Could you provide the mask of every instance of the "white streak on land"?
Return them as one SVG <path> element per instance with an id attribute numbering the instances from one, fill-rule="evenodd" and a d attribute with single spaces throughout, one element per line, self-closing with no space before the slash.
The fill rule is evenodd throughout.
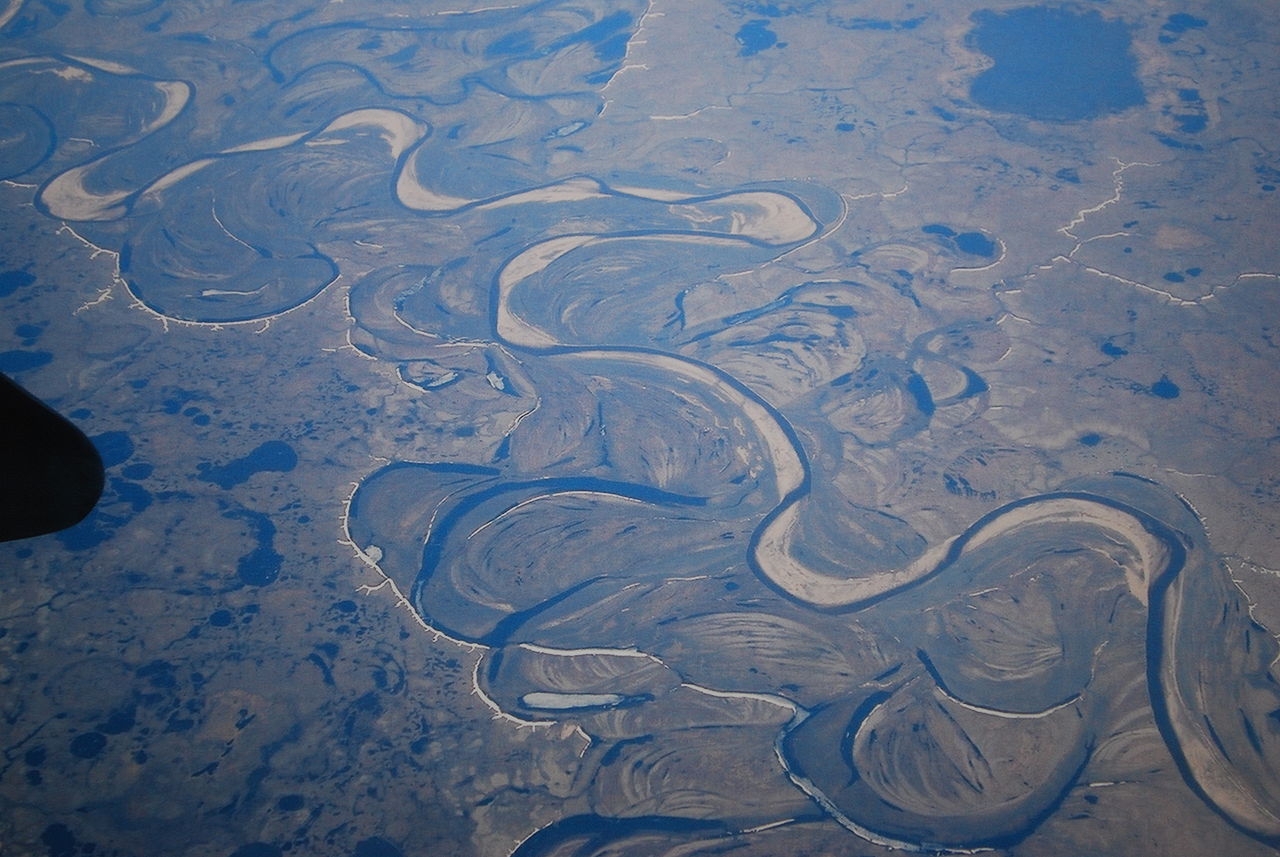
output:
<path id="1" fill-rule="evenodd" d="M 1058 256 L 1052 261 L 1059 262 L 1067 262 L 1076 264 L 1083 270 L 1091 274 L 1138 289 L 1164 298 L 1169 302 L 1177 306 L 1194 306 L 1206 298 L 1194 299 L 1187 299 L 1181 298 L 1166 290 L 1154 287 L 1142 282 L 1134 280 L 1104 271 L 1095 267 L 1076 262 L 1064 256 Z"/>
<path id="2" fill-rule="evenodd" d="M 86 310 L 99 305 L 112 298 L 113 294 L 114 282 L 112 285 L 99 290 L 98 294 L 93 300 L 87 301 L 73 311 L 73 315 L 77 315 Z"/>
<path id="3" fill-rule="evenodd" d="M 364 550 L 353 541 L 349 529 L 351 504 L 359 487 L 355 482 L 346 502 L 340 520 L 344 537 L 337 542 L 352 549 L 358 559 L 377 574 L 382 579 L 378 584 L 358 586 L 357 591 L 369 595 L 388 587 L 393 594 L 397 606 L 407 611 L 417 625 L 432 634 L 433 641 L 438 642 L 442 639 L 473 652 L 477 651 L 484 652 L 490 649 L 486 646 L 457 639 L 427 623 L 404 595 L 398 586 L 382 569 L 379 563 L 383 555 L 381 548 L 373 545 Z M 494 718 L 514 723 L 518 727 L 542 727 L 556 725 L 556 720 L 529 720 L 512 715 L 505 711 L 482 690 L 479 678 L 479 669 L 482 658 L 477 658 L 472 669 L 472 692 L 494 713 Z M 589 742 L 590 738 L 578 730 Z"/>
<path id="4" fill-rule="evenodd" d="M 744 415 L 765 444 L 775 476 L 775 489 L 779 498 L 787 497 L 804 483 L 804 464 L 786 429 L 766 407 L 738 390 L 710 368 L 678 356 L 645 352 L 603 351 L 584 348 L 566 354 L 568 358 L 637 363 L 669 374 L 709 391 Z M 532 325 L 512 311 L 509 298 L 516 287 L 571 251 L 587 245 L 636 240 L 628 237 L 573 235 L 554 238 L 537 244 L 512 258 L 498 274 L 497 332 L 502 339 L 515 345 L 532 348 L 553 348 L 564 345 L 549 333 Z M 806 576 L 812 580 L 808 587 L 816 593 L 830 585 L 832 579 L 805 569 L 780 547 L 785 545 L 795 514 L 794 505 L 771 523 L 762 542 L 761 565 L 767 569 L 776 568 L 779 576 L 798 582 Z M 737 246 L 737 239 L 715 234 L 690 236 L 656 234 L 643 240 Z M 804 216 L 790 199 L 777 194 L 760 194 L 765 197 L 782 199 L 796 212 Z M 788 216 L 783 217 L 776 234 L 786 234 L 787 224 L 796 225 Z M 779 206 L 778 211 L 787 212 L 787 206 Z"/>
<path id="5" fill-rule="evenodd" d="M 229 230 L 227 228 L 220 218 L 217 213 L 217 201 L 215 197 L 211 205 L 210 213 L 215 222 L 225 235 L 248 250 L 256 252 L 254 247 L 241 239 Z"/>
<path id="6" fill-rule="evenodd" d="M 504 304 L 508 300 L 510 292 L 517 283 L 543 270 L 558 259 L 574 249 L 600 240 L 597 236 L 589 234 L 577 234 L 550 239 L 533 245 L 515 256 L 505 264 L 499 274 L 500 299 Z M 524 342 L 516 341 L 516 344 L 524 345 Z"/>
<path id="7" fill-rule="evenodd" d="M 128 188 L 100 194 L 90 192 L 86 186 L 86 178 L 104 162 L 118 154 L 118 149 L 63 172 L 51 180 L 39 194 L 40 201 L 54 218 L 75 221 L 101 221 L 118 219 L 127 213 L 127 207 L 118 204 L 136 192 L 137 188 Z M 136 143 L 170 122 L 185 108 L 191 97 L 191 87 L 183 81 L 154 81 L 153 85 L 163 98 L 163 106 L 159 114 L 120 146 L 126 146 Z M 85 60 L 77 59 L 81 63 L 92 64 Z"/>
<path id="8" fill-rule="evenodd" d="M 488 707 L 495 712 L 493 720 L 503 720 L 514 723 L 519 727 L 527 726 L 534 727 L 555 725 L 558 721 L 552 720 L 532 720 L 515 716 L 503 710 L 499 704 L 486 694 L 481 685 L 479 677 L 479 671 L 482 658 L 477 658 L 474 664 L 472 673 L 473 693 Z"/>
<path id="9" fill-rule="evenodd" d="M 64 223 L 57 231 L 56 234 L 60 234 L 63 232 L 69 233 L 83 245 L 92 249 L 89 259 L 93 259 L 100 255 L 108 255 L 118 261 L 118 254 L 114 251 L 102 247 L 82 236 L 69 225 Z M 118 267 L 117 269 L 117 280 L 118 278 Z"/>
<path id="10" fill-rule="evenodd" d="M 527 506 L 552 498 L 559 497 L 597 498 L 610 502 L 644 506 L 649 504 L 637 499 L 612 493 L 584 490 L 572 490 L 555 492 L 543 493 L 520 502 L 479 526 L 468 535 L 469 540 L 491 526 L 498 523 L 508 516 Z"/>
<path id="11" fill-rule="evenodd" d="M 144 195 L 154 195 L 164 191 L 193 174 L 216 162 L 211 158 L 202 158 L 188 163 L 171 171 L 155 181 L 144 190 Z"/>
<path id="12" fill-rule="evenodd" d="M 516 345 L 533 348 L 552 348 L 562 345 L 559 341 L 544 331 L 530 324 L 511 310 L 509 300 L 510 293 L 518 283 L 543 270 L 557 259 L 577 248 L 597 240 L 593 235 L 571 235 L 540 242 L 513 257 L 499 272 L 499 294 L 496 323 L 496 329 L 499 337 Z"/>
<path id="13" fill-rule="evenodd" d="M 518 648 L 535 653 L 559 657 L 594 656 L 633 658 L 644 659 L 666 666 L 661 659 L 653 655 L 634 648 L 623 649 L 604 647 L 590 647 L 570 649 L 563 649 L 545 646 L 526 642 L 518 644 Z"/>
<path id="14" fill-rule="evenodd" d="M 674 114 L 650 115 L 648 118 L 653 121 L 677 121 L 689 119 L 697 116 L 704 112 L 712 110 L 729 110 L 733 108 L 725 105 L 707 105 L 683 114 Z"/>
<path id="15" fill-rule="evenodd" d="M 381 578 L 379 583 L 372 585 L 364 585 L 357 588 L 361 593 L 370 594 L 386 587 L 393 592 L 396 605 L 408 611 L 417 625 L 432 634 L 433 640 L 437 641 L 442 638 L 460 647 L 473 651 L 487 651 L 489 647 L 455 638 L 427 623 L 403 593 L 399 587 L 381 567 L 379 563 L 383 557 L 382 549 L 371 545 L 368 550 L 356 544 L 350 532 L 350 520 L 351 508 L 355 495 L 359 488 L 359 483 L 352 483 L 352 489 L 344 503 L 340 521 L 342 536 L 337 543 L 350 548 L 361 562 Z"/>
<path id="16" fill-rule="evenodd" d="M 717 201 L 727 204 L 742 204 L 747 210 L 736 211 L 731 218 L 731 233 L 774 244 L 785 244 L 797 242 L 813 236 L 821 227 L 801 209 L 793 199 L 782 194 L 767 192 L 747 192 L 727 196 Z"/>
<path id="17" fill-rule="evenodd" d="M 848 202 L 854 202 L 866 199 L 892 199 L 907 193 L 910 188 L 910 182 L 904 180 L 903 186 L 894 191 L 874 191 L 858 194 L 852 194 L 842 193 L 841 196 Z"/>
<path id="18" fill-rule="evenodd" d="M 366 108 L 352 111 L 336 118 L 319 133 L 323 135 L 359 127 L 372 127 L 380 129 L 382 138 L 389 144 L 392 159 L 397 159 L 411 146 L 423 137 L 427 130 L 426 126 L 406 114 L 393 110 L 381 108 Z"/>
<path id="19" fill-rule="evenodd" d="M 794 817 L 765 823 L 751 827 L 742 829 L 738 833 L 739 835 L 754 834 L 763 832 L 796 823 L 800 820 Z"/>
<path id="20" fill-rule="evenodd" d="M 839 578 L 819 572 L 807 566 L 792 553 L 793 534 L 799 518 L 799 502 L 784 508 L 759 535 L 754 558 L 764 574 L 790 595 L 813 605 L 823 607 L 841 607 L 865 601 L 924 577 L 938 565 L 955 539 L 950 539 L 931 548 L 911 563 L 900 569 L 875 572 L 862 577 Z"/>
<path id="21" fill-rule="evenodd" d="M 799 453 L 785 430 L 770 411 L 758 402 L 737 390 L 710 368 L 674 355 L 588 350 L 577 351 L 568 356 L 575 358 L 638 363 L 690 381 L 738 409 L 747 419 L 765 444 L 775 475 L 775 489 L 780 499 L 796 490 L 804 481 L 804 466 Z"/>
<path id="22" fill-rule="evenodd" d="M 746 700 L 765 703 L 788 711 L 795 715 L 805 711 L 800 706 L 791 700 L 778 695 L 743 691 L 724 691 L 690 683 L 684 681 L 681 686 L 694 692 L 720 699 Z"/>
<path id="23" fill-rule="evenodd" d="M 655 10 L 655 0 L 648 0 L 645 11 L 639 16 L 631 36 L 628 40 L 618 72 L 613 73 L 600 91 L 603 96 L 613 84 L 619 73 L 626 68 L 634 64 L 632 60 L 633 46 L 647 44 L 649 39 L 641 37 L 647 36 L 647 27 L 650 18 L 666 17 L 665 12 Z M 605 114 L 613 99 L 606 97 L 600 111 L 601 117 Z"/>
<path id="24" fill-rule="evenodd" d="M 689 234 L 675 233 L 656 233 L 640 236 L 621 236 L 582 234 L 562 236 L 539 242 L 516 255 L 505 264 L 498 275 L 498 304 L 496 314 L 496 330 L 501 339 L 516 346 L 537 349 L 562 347 L 567 345 L 544 330 L 531 324 L 513 311 L 510 305 L 511 295 L 522 282 L 543 271 L 557 260 L 580 247 L 637 241 L 737 247 L 743 247 L 742 238 L 724 233 Z M 783 231 L 790 227 L 785 224 L 777 224 L 777 231 Z M 620 359 L 623 352 L 614 352 Z M 741 237 L 760 237 L 745 234 Z"/>
<path id="25" fill-rule="evenodd" d="M 112 284 L 100 290 L 96 298 L 83 304 L 74 311 L 72 315 L 76 315 L 85 310 L 103 303 L 114 296 L 114 289 L 117 284 L 124 286 L 127 294 L 128 290 L 121 275 L 119 265 L 119 254 L 113 251 L 101 247 L 83 237 L 68 224 L 64 223 L 54 234 L 61 234 L 65 232 L 71 235 L 83 245 L 92 249 L 88 259 L 95 259 L 99 254 L 104 254 L 112 258 L 114 262 L 112 273 Z"/>
<path id="26" fill-rule="evenodd" d="M 476 15 L 483 12 L 496 11 L 503 11 L 526 8 L 521 4 L 507 4 L 493 6 L 477 7 L 472 9 L 454 10 L 444 10 L 427 13 L 430 16 L 465 16 Z"/>
<path id="27" fill-rule="evenodd" d="M 284 135 L 260 139 L 224 149 L 220 153 L 225 155 L 274 150 L 286 147 L 298 142 L 307 136 L 308 132 L 300 132 L 292 135 Z"/>
<path id="28" fill-rule="evenodd" d="M 477 210 L 489 210 L 519 204 L 542 204 L 566 202 L 574 202 L 608 198 L 612 195 L 607 193 L 603 185 L 595 179 L 578 177 L 543 187 L 520 192 L 500 197 L 477 206 Z"/>
<path id="29" fill-rule="evenodd" d="M 538 411 L 542 404 L 542 400 L 539 396 L 535 401 L 534 405 L 517 415 L 504 433 L 504 437 L 508 437 L 529 417 Z M 457 373 L 451 373 L 456 376 Z"/>
<path id="30" fill-rule="evenodd" d="M 1079 242 L 1079 236 L 1075 234 L 1074 230 L 1084 223 L 1088 216 L 1099 212 L 1110 206 L 1119 202 L 1123 194 L 1124 184 L 1123 173 L 1127 170 L 1134 167 L 1147 167 L 1152 168 L 1162 166 L 1158 163 L 1136 162 L 1126 163 L 1112 157 L 1118 167 L 1112 172 L 1113 192 L 1110 197 L 1095 205 L 1080 210 L 1069 223 L 1059 228 L 1059 232 Z"/>
<path id="31" fill-rule="evenodd" d="M 629 186 L 617 186 L 612 189 L 618 194 L 646 200 L 670 202 L 681 201 L 695 198 L 696 194 L 690 194 L 682 192 L 662 189 L 633 187 Z"/>
<path id="32" fill-rule="evenodd" d="M 47 64 L 54 61 L 53 58 L 45 56 L 33 56 L 0 62 L 0 69 L 9 69 L 33 65 Z M 47 68 L 41 71 L 48 71 Z"/>
<path id="33" fill-rule="evenodd" d="M 110 60 L 68 54 L 67 57 L 81 64 L 116 75 L 135 76 L 141 74 L 138 70 L 129 66 Z"/>
<path id="34" fill-rule="evenodd" d="M 2 27 L 15 17 L 17 13 L 21 8 L 23 4 L 23 0 L 9 0 L 8 4 L 0 13 L 0 27 Z"/>
<path id="35" fill-rule="evenodd" d="M 1185 647 L 1178 645 L 1179 632 L 1185 621 L 1183 616 L 1188 580 L 1181 575 L 1170 587 L 1162 629 L 1164 656 L 1158 678 L 1166 700 L 1167 718 L 1177 738 L 1176 743 L 1194 774 L 1195 782 L 1215 807 L 1240 826 L 1270 837 L 1280 835 L 1280 820 L 1273 795 L 1264 793 L 1260 797 L 1254 785 L 1244 781 L 1239 770 L 1222 748 L 1209 723 L 1206 713 L 1207 705 L 1203 699 L 1205 688 L 1202 681 L 1192 680 L 1193 687 L 1184 687 L 1179 677 L 1189 671 L 1193 677 L 1198 670 L 1185 671 L 1178 663 Z M 1199 652 L 1190 657 L 1204 657 Z"/>
<path id="36" fill-rule="evenodd" d="M 989 271 L 1001 265 L 1007 257 L 1008 253 L 1008 249 L 1006 243 L 1001 239 L 997 237 L 996 241 L 1001 249 L 997 259 L 983 266 L 975 267 L 958 267 L 953 270 L 952 274 L 970 274 Z"/>
<path id="37" fill-rule="evenodd" d="M 1125 568 L 1126 583 L 1132 595 L 1146 607 L 1149 585 L 1154 577 L 1169 561 L 1169 552 L 1165 545 L 1147 530 L 1137 518 L 1121 510 L 1094 501 L 1070 498 L 1057 498 L 1037 502 L 1014 509 L 996 518 L 973 535 L 965 547 L 966 551 L 975 549 L 995 538 L 1011 536 L 1024 529 L 1054 523 L 1099 528 L 1129 543 L 1139 555 L 1138 568 Z"/>
<path id="38" fill-rule="evenodd" d="M 816 606 L 841 607 L 856 604 L 879 596 L 924 577 L 936 569 L 958 537 L 953 537 L 934 546 L 909 564 L 899 569 L 878 571 L 861 577 L 836 577 L 819 572 L 807 566 L 793 554 L 791 542 L 800 511 L 796 503 L 780 512 L 762 532 L 757 544 L 756 561 L 767 577 L 791 595 Z M 1125 568 L 1126 585 L 1135 598 L 1146 605 L 1149 584 L 1154 574 L 1168 562 L 1168 551 L 1160 541 L 1145 529 L 1137 518 L 1105 504 L 1084 499 L 1056 498 L 1025 505 L 1005 512 L 970 535 L 963 552 L 972 551 L 996 538 L 1011 536 L 1024 529 L 1054 523 L 1098 527 L 1128 542 L 1137 551 L 1140 561 L 1137 568 Z"/>
<path id="39" fill-rule="evenodd" d="M 577 709 L 614 705 L 624 701 L 625 697 L 614 693 L 574 693 L 539 691 L 534 691 L 520 697 L 520 703 L 528 708 L 567 711 Z"/>
<path id="40" fill-rule="evenodd" d="M 1079 694 L 1072 695 L 1069 699 L 1042 711 L 1032 712 L 1013 712 L 990 708 L 967 702 L 952 695 L 940 687 L 935 687 L 935 693 L 958 706 L 983 715 L 1015 720 L 1042 719 L 1077 703 L 1080 698 Z"/>
<path id="41" fill-rule="evenodd" d="M 127 280 L 120 278 L 126 289 L 134 300 L 135 307 L 160 320 L 167 332 L 170 322 L 185 326 L 218 329 L 242 325 L 267 324 L 276 319 L 298 311 L 318 300 L 327 292 L 329 288 L 340 280 L 342 276 L 340 273 L 316 291 L 314 295 L 303 302 L 275 313 L 244 319 L 217 321 L 204 321 L 181 318 L 176 316 L 168 316 L 158 312 L 148 305 L 135 293 Z"/>
<path id="42" fill-rule="evenodd" d="M 179 115 L 189 102 L 192 94 L 191 86 L 183 81 L 156 81 L 154 85 L 160 92 L 164 99 L 164 106 L 160 114 L 140 130 L 138 138 L 144 137 L 166 125 Z"/>
<path id="43" fill-rule="evenodd" d="M 489 647 L 456 638 L 426 622 L 414 607 L 396 583 L 385 573 L 369 551 L 361 548 L 348 535 L 338 540 L 338 544 L 349 547 L 363 563 L 378 574 L 381 579 L 379 583 L 361 585 L 356 589 L 363 594 L 371 594 L 388 587 L 393 594 L 395 603 L 400 607 L 408 611 L 417 625 L 432 635 L 433 641 L 437 642 L 442 639 L 460 647 L 473 651 L 485 651 Z M 348 511 L 344 511 L 343 522 L 345 531 Z"/>
<path id="44" fill-rule="evenodd" d="M 73 221 L 102 221 L 118 219 L 127 213 L 127 208 L 118 204 L 134 192 L 128 189 L 102 194 L 91 193 L 85 186 L 85 177 L 98 167 L 102 159 L 110 156 L 103 156 L 88 163 L 64 171 L 49 182 L 39 194 L 40 201 L 54 218 Z"/>
<path id="45" fill-rule="evenodd" d="M 416 163 L 416 157 L 410 156 L 405 160 L 395 184 L 395 195 L 400 202 L 407 207 L 414 210 L 443 213 L 460 209 L 474 202 L 474 200 L 450 196 L 438 193 L 426 187 L 419 178 Z"/>
<path id="46" fill-rule="evenodd" d="M 264 291 L 270 284 L 266 283 L 252 289 L 229 289 L 207 288 L 200 291 L 200 297 L 235 296 L 240 296 L 257 295 Z"/>
<path id="47" fill-rule="evenodd" d="M 801 710 L 795 715 L 787 726 L 780 731 L 774 743 L 774 753 L 779 763 L 792 783 L 811 798 L 839 824 L 865 841 L 890 849 L 916 853 L 937 853 L 943 849 L 946 853 L 963 854 L 975 854 L 993 850 L 989 848 L 964 849 L 951 847 L 944 849 L 892 838 L 874 832 L 858 824 L 841 811 L 831 799 L 808 778 L 791 769 L 782 748 L 785 737 L 807 719 L 809 712 Z"/>
<path id="48" fill-rule="evenodd" d="M 54 216 L 76 221 L 117 219 L 127 213 L 127 209 L 117 204 L 133 194 L 135 189 L 125 189 L 107 194 L 94 194 L 85 189 L 85 178 L 106 159 L 119 154 L 113 151 L 85 164 L 69 169 L 53 179 L 41 194 L 41 200 Z M 375 127 L 388 144 L 393 161 L 425 133 L 425 126 L 399 111 L 386 109 L 371 108 L 352 111 L 337 118 L 318 133 L 334 132 L 360 127 Z M 154 84 L 164 97 L 164 107 L 160 114 L 130 139 L 129 143 L 137 142 L 172 121 L 190 101 L 190 86 L 183 81 L 159 81 Z M 202 157 L 169 171 L 143 188 L 142 193 L 156 195 L 217 161 L 212 157 Z M 314 135 L 303 132 L 257 140 L 221 150 L 218 155 L 232 155 L 284 149 Z"/>

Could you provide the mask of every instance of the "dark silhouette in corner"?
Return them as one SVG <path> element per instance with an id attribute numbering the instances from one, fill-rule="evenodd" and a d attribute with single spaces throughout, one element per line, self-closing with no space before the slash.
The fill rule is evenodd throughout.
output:
<path id="1" fill-rule="evenodd" d="M 28 393 L 5 375 L 0 374 L 0 541 L 15 540 L 54 532 L 74 525 L 88 515 L 102 494 L 104 483 L 104 468 L 99 454 L 87 437 L 68 421 Z"/>

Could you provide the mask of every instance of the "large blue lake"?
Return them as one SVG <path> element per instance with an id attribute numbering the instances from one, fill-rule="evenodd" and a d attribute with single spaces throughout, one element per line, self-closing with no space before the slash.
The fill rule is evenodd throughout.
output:
<path id="1" fill-rule="evenodd" d="M 1132 51 L 1130 26 L 1094 11 L 1083 13 L 1056 7 L 1028 7 L 1001 13 L 985 11 L 974 14 L 975 28 L 970 37 L 972 46 L 993 59 L 994 66 L 980 74 L 972 83 L 971 96 L 976 103 L 991 110 L 1025 115 L 1034 119 L 1050 121 L 1088 120 L 1141 105 L 1145 100 L 1142 86 L 1136 75 L 1137 65 Z"/>

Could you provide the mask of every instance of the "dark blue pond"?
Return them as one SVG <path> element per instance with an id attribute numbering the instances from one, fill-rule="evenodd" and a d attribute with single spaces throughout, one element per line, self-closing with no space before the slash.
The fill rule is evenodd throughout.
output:
<path id="1" fill-rule="evenodd" d="M 221 466 L 214 466 L 206 462 L 198 465 L 200 479 L 213 483 L 224 489 L 229 489 L 246 481 L 254 475 L 263 472 L 291 472 L 298 463 L 297 454 L 289 444 L 283 441 L 275 440 L 262 443 L 247 455 Z"/>
<path id="2" fill-rule="evenodd" d="M 741 46 L 739 55 L 743 57 L 749 57 L 773 47 L 778 44 L 777 36 L 769 27 L 769 22 L 765 20 L 752 20 L 740 28 L 735 37 Z"/>
<path id="3" fill-rule="evenodd" d="M 18 270 L 7 270 L 0 273 L 0 297 L 5 297 L 23 287 L 35 282 L 35 276 L 26 271 Z"/>
<path id="4" fill-rule="evenodd" d="M 1145 97 L 1136 75 L 1136 61 L 1132 53 L 1129 28 L 1122 22 L 1104 19 L 1098 12 L 1080 13 L 1061 8 L 1029 7 L 1002 13 L 981 10 L 972 17 L 976 26 L 969 36 L 970 45 L 994 60 L 994 66 L 978 75 L 969 93 L 974 102 L 989 109 L 1049 121 L 1087 120 L 1114 113 L 1145 103 Z"/>

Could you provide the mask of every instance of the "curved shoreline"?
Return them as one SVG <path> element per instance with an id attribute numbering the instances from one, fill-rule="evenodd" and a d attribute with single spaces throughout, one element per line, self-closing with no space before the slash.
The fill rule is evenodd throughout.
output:
<path id="1" fill-rule="evenodd" d="M 810 566 L 797 557 L 793 541 L 813 482 L 809 459 L 793 426 L 772 404 L 743 383 L 715 366 L 654 347 L 565 342 L 515 313 L 510 302 L 515 291 L 563 257 L 588 246 L 639 240 L 785 249 L 747 234 L 647 229 L 607 233 L 579 233 L 550 238 L 515 252 L 499 267 L 490 284 L 490 326 L 498 343 L 514 350 L 557 359 L 635 364 L 697 387 L 743 415 L 767 451 L 775 492 L 773 505 L 752 532 L 746 551 L 747 565 L 760 581 L 795 605 L 827 614 L 855 614 L 943 574 L 971 551 L 1029 529 L 1051 524 L 1088 528 L 1131 546 L 1137 559 L 1135 569 L 1126 568 L 1124 583 L 1133 597 L 1148 607 L 1147 677 L 1155 721 L 1184 778 L 1196 794 L 1240 830 L 1265 842 L 1272 836 L 1259 823 L 1260 816 L 1241 819 L 1230 790 L 1213 784 L 1222 777 L 1213 770 L 1198 771 L 1193 756 L 1210 769 L 1224 764 L 1195 745 L 1196 733 L 1178 722 L 1177 711 L 1186 704 L 1170 663 L 1182 613 L 1167 601 L 1180 595 L 1171 585 L 1185 567 L 1192 538 L 1129 503 L 1090 491 L 1064 490 L 1016 499 L 984 514 L 958 534 L 932 546 L 903 566 L 855 576 L 836 576 Z M 463 515 L 485 502 L 511 493 L 514 502 L 506 511 L 544 496 L 582 492 L 659 504 L 702 505 L 707 498 L 672 495 L 641 485 L 579 476 L 493 485 L 453 505 L 424 544 L 421 569 L 409 600 L 429 624 L 438 624 L 423 602 L 423 590 L 441 559 L 448 536 Z M 865 839 L 892 847 L 967 853 L 1022 840 L 1063 800 L 1086 765 L 1088 754 L 1061 786 L 1024 826 L 972 844 L 912 843 L 857 822 L 828 798 L 787 753 L 787 737 L 809 714 L 798 706 L 776 742 L 777 756 L 794 783 L 845 826 Z M 526 622 L 607 578 L 596 576 L 580 580 L 553 597 L 507 615 L 472 642 L 498 647 Z M 1079 695 L 1070 695 L 1041 712 L 1003 711 L 954 700 L 977 714 L 1016 720 L 1035 720 L 1074 704 Z M 578 708 L 568 696 L 537 697 L 563 711 Z M 590 698 L 606 706 L 622 702 L 602 695 Z M 968 374 L 964 396 L 977 384 Z M 812 236 L 824 228 L 815 221 Z M 731 201 L 733 193 L 715 196 Z"/>

